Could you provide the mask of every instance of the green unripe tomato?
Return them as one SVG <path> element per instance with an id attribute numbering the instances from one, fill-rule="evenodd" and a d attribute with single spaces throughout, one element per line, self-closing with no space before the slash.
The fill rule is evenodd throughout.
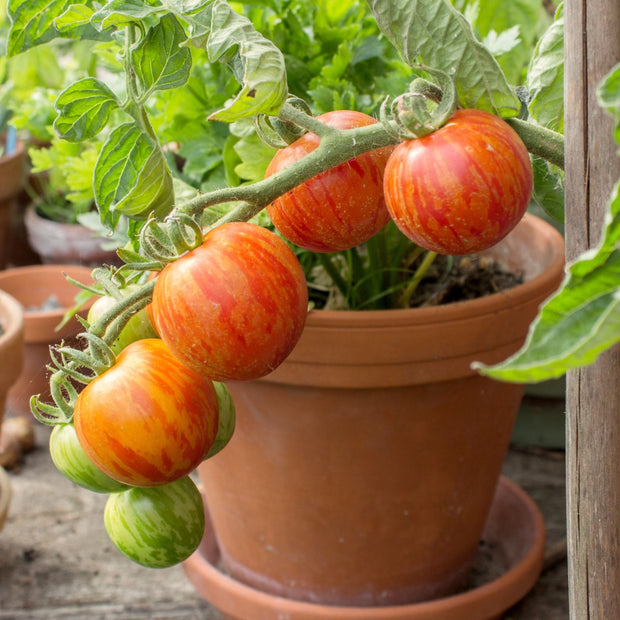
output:
<path id="1" fill-rule="evenodd" d="M 232 397 L 228 389 L 224 383 L 214 381 L 213 384 L 215 388 L 218 402 L 219 410 L 218 428 L 215 440 L 205 458 L 210 458 L 222 450 L 228 443 L 232 437 L 234 432 L 236 420 L 236 415 L 235 408 Z"/>
<path id="2" fill-rule="evenodd" d="M 195 551 L 202 539 L 205 523 L 205 514 L 201 495 L 193 481 L 188 476 L 170 483 L 155 487 L 139 488 L 135 487 L 109 496 L 104 512 L 104 523 L 107 534 L 118 549 L 136 563 L 152 568 L 165 568 L 180 563 Z"/>
<path id="3" fill-rule="evenodd" d="M 149 338 L 157 338 L 158 336 L 151 324 L 146 308 L 144 308 L 131 317 L 111 347 L 114 353 L 117 354 L 133 342 L 139 340 Z M 117 302 L 112 296 L 106 296 L 101 297 L 94 302 L 88 313 L 87 320 L 91 324 L 98 320 L 104 314 Z M 138 289 L 140 285 L 130 285 L 123 291 L 127 296 Z"/>
<path id="4" fill-rule="evenodd" d="M 99 493 L 111 493 L 121 491 L 128 488 L 126 485 L 113 479 L 99 469 L 88 457 L 80 444 L 73 424 L 58 424 L 53 428 L 49 441 L 49 449 L 52 460 L 57 468 L 63 475 L 76 484 L 88 490 Z"/>

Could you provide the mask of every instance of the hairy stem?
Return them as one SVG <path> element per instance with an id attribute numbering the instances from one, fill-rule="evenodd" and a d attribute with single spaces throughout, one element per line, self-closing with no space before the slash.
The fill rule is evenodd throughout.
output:
<path id="1" fill-rule="evenodd" d="M 563 135 L 539 125 L 513 117 L 504 119 L 519 135 L 530 153 L 546 160 L 564 170 L 564 139 Z"/>

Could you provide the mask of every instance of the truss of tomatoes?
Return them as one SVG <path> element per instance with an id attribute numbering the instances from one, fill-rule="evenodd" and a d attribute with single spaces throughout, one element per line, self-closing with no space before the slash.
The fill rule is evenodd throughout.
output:
<path id="1" fill-rule="evenodd" d="M 72 424 L 56 426 L 50 438 L 50 451 L 57 468 L 73 481 L 90 490 L 110 494 L 104 513 L 104 526 L 114 544 L 132 560 L 149 567 L 167 567 L 184 560 L 198 547 L 204 531 L 204 511 L 199 491 L 188 476 L 204 458 L 213 456 L 227 444 L 234 431 L 234 406 L 223 381 L 255 380 L 273 371 L 289 355 L 302 333 L 307 312 L 308 296 L 303 270 L 289 245 L 278 235 L 251 223 L 229 223 L 207 232 L 200 246 L 164 268 L 158 275 L 150 308 L 133 318 L 113 345 L 117 363 L 86 386 L 77 399 Z M 460 110 L 440 129 L 428 136 L 366 153 L 313 177 L 266 207 L 279 234 L 294 244 L 317 252 L 349 249 L 370 239 L 392 219 L 406 236 L 426 249 L 445 254 L 469 254 L 487 249 L 507 235 L 523 216 L 532 194 L 532 172 L 527 150 L 516 133 L 502 119 L 478 110 Z M 318 147 L 318 137 L 308 134 L 277 153 L 265 174 L 274 174 Z M 334 128 L 346 129 L 374 123 L 374 119 L 358 112 L 336 111 L 318 118 Z M 93 305 L 92 321 L 109 306 L 110 300 Z"/>
<path id="2" fill-rule="evenodd" d="M 104 515 L 105 529 L 115 545 L 131 559 L 148 567 L 167 567 L 184 560 L 197 548 L 204 531 L 204 511 L 201 496 L 189 475 L 204 459 L 212 457 L 229 442 L 234 430 L 234 405 L 222 380 L 253 380 L 271 372 L 286 358 L 302 334 L 309 300 L 303 271 L 295 255 L 285 241 L 271 231 L 250 223 L 232 223 L 220 226 L 205 235 L 202 245 L 165 267 L 157 277 L 150 311 L 135 315 L 112 346 L 117 355 L 115 364 L 90 382 L 77 397 L 72 424 L 57 425 L 50 437 L 50 453 L 58 469 L 74 482 L 90 490 L 109 494 Z M 89 318 L 93 321 L 108 308 L 110 301 L 103 298 Z"/>
<path id="3" fill-rule="evenodd" d="M 421 247 L 442 254 L 460 255 L 480 252 L 496 244 L 510 232 L 523 216 L 531 198 L 533 181 L 531 164 L 527 150 L 517 133 L 503 120 L 483 110 L 457 110 L 442 128 L 424 137 L 366 153 L 312 178 L 274 201 L 266 208 L 274 224 L 282 235 L 293 243 L 308 250 L 330 252 L 351 248 L 366 241 L 393 219 L 401 232 Z M 277 153 L 267 169 L 267 176 L 274 174 L 318 147 L 319 138 L 309 132 Z M 317 117 L 328 125 L 340 129 L 348 129 L 374 123 L 374 119 L 358 112 L 336 111 Z"/>

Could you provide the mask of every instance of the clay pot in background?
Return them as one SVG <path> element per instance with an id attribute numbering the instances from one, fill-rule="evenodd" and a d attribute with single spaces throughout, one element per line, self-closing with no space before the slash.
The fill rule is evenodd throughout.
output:
<path id="1" fill-rule="evenodd" d="M 50 361 L 49 346 L 63 340 L 68 341 L 83 329 L 75 317 L 59 331 L 55 331 L 67 310 L 74 306 L 74 298 L 80 289 L 67 281 L 63 274 L 65 273 L 77 281 L 87 284 L 92 284 L 91 269 L 87 267 L 71 265 L 33 265 L 0 271 L 0 289 L 12 295 L 24 308 L 24 364 L 22 374 L 9 392 L 7 400 L 7 415 L 30 415 L 29 401 L 32 394 L 42 394 L 42 401 L 50 401 L 47 365 Z M 55 300 L 60 307 L 44 310 L 29 310 L 29 308 L 41 308 L 43 304 Z M 90 303 L 79 312 L 85 318 Z"/>
<path id="2" fill-rule="evenodd" d="M 0 290 L 0 424 L 2 421 L 9 390 L 19 377 L 23 367 L 24 347 L 24 314 L 21 304 L 12 296 L 8 293 Z"/>
<path id="3" fill-rule="evenodd" d="M 280 611 L 287 611 L 286 601 L 305 601 L 319 605 L 376 607 L 378 619 L 387 607 L 449 596 L 464 586 L 489 512 L 524 387 L 483 378 L 470 368 L 473 361 L 496 363 L 519 349 L 541 302 L 559 286 L 563 273 L 563 239 L 552 227 L 537 218 L 527 215 L 514 232 L 489 253 L 524 273 L 526 282 L 512 289 L 471 301 L 418 309 L 377 311 L 312 311 L 298 345 L 280 367 L 260 381 L 228 383 L 237 411 L 237 426 L 232 441 L 219 455 L 200 464 L 199 474 L 223 563 L 231 577 L 258 591 L 281 597 Z M 540 553 L 529 574 L 529 588 L 535 583 L 542 559 Z M 188 571 L 194 584 L 201 582 L 190 561 Z M 277 617 L 257 614 L 245 620 Z"/>
<path id="4" fill-rule="evenodd" d="M 65 224 L 50 220 L 37 214 L 35 209 L 32 205 L 27 208 L 25 215 L 25 225 L 29 244 L 40 257 L 43 264 L 74 264 L 95 267 L 104 264 L 119 264 L 120 260 L 114 250 L 103 249 L 102 244 L 107 240 L 96 237 L 91 230 L 79 224 Z"/>
<path id="5" fill-rule="evenodd" d="M 17 379 L 21 371 L 23 362 L 24 336 L 24 321 L 22 308 L 19 302 L 7 293 L 0 291 L 0 426 L 3 419 L 7 395 L 10 388 Z M 0 466 L 0 530 L 2 530 L 9 507 L 12 493 L 10 481 L 3 468 Z"/>
<path id="6" fill-rule="evenodd" d="M 24 144 L 18 140 L 16 149 L 13 153 L 0 157 L 0 269 L 5 268 L 9 259 L 9 244 L 13 221 L 17 207 L 17 198 L 22 189 L 25 177 L 26 154 Z"/>

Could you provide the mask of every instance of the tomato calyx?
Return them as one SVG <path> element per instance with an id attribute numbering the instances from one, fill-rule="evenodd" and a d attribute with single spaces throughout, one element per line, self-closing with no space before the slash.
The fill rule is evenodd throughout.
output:
<path id="1" fill-rule="evenodd" d="M 154 281 L 131 285 L 131 292 L 127 292 L 128 285 L 118 271 L 113 268 L 96 268 L 92 273 L 95 285 L 88 286 L 74 281 L 79 287 L 95 295 L 105 294 L 115 298 L 115 303 L 91 324 L 77 315 L 75 315 L 85 329 L 77 338 L 86 344 L 81 348 L 72 347 L 63 342 L 50 348 L 51 363 L 46 367 L 50 373 L 50 391 L 54 404 L 43 403 L 38 395 L 31 396 L 30 406 L 33 416 L 40 422 L 47 425 L 72 422 L 73 411 L 81 386 L 87 385 L 115 364 L 116 356 L 112 348 L 113 344 L 132 317 L 151 302 Z"/>
<path id="2" fill-rule="evenodd" d="M 437 85 L 424 78 L 418 77 L 411 82 L 409 91 L 395 98 L 391 103 L 386 99 L 381 107 L 380 118 L 387 132 L 400 140 L 409 140 L 423 137 L 439 129 L 450 119 L 457 107 L 457 96 L 456 87 L 453 77 L 442 71 L 420 66 L 419 68 L 437 80 Z"/>

